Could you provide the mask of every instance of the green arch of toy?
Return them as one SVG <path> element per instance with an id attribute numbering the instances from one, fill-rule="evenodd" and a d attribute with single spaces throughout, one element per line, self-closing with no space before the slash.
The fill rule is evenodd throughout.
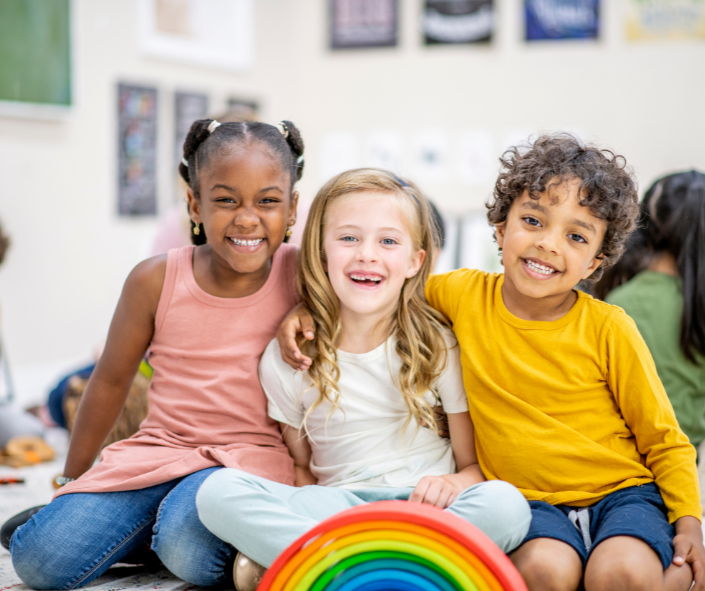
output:
<path id="1" fill-rule="evenodd" d="M 433 563 L 421 557 L 392 551 L 378 551 L 359 554 L 350 557 L 339 562 L 329 569 L 320 577 L 316 581 L 310 591 L 334 591 L 334 587 L 330 586 L 332 581 L 336 581 L 348 572 L 362 566 L 371 568 L 371 565 L 380 565 L 390 563 L 398 564 L 404 563 L 408 569 L 413 569 L 413 565 L 435 573 L 448 582 L 455 591 L 462 591 L 461 587 L 442 569 Z"/>
<path id="2" fill-rule="evenodd" d="M 528 591 L 521 577 L 504 553 L 476 528 L 458 517 L 428 505 L 398 501 L 382 501 L 359 506 L 339 513 L 323 521 L 289 546 L 270 567 L 258 589 L 262 591 L 281 591 L 283 585 L 277 576 L 292 558 L 309 543 L 322 534 L 350 524 L 368 521 L 382 521 L 397 520 L 420 525 L 444 534 L 462 545 L 479 559 L 492 574 L 505 591 Z M 369 542 L 366 548 L 358 548 L 347 556 L 341 551 L 334 553 L 338 558 L 321 570 L 317 565 L 312 570 L 320 571 L 311 581 L 306 574 L 308 588 L 312 588 L 318 578 L 332 564 L 356 554 L 379 551 L 396 550 L 407 553 L 408 548 L 390 548 L 388 543 L 381 542 L 387 546 L 379 546 Z M 470 585 L 464 588 L 471 589 L 478 588 L 470 580 Z"/>

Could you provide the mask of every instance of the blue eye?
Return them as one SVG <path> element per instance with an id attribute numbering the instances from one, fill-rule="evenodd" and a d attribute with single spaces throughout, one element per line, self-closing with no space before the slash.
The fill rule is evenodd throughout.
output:
<path id="1" fill-rule="evenodd" d="M 355 237 L 351 236 L 344 236 L 340 239 L 343 241 L 347 241 L 350 242 L 358 240 Z"/>
<path id="2" fill-rule="evenodd" d="M 396 240 L 390 238 L 386 238 L 381 240 L 382 244 L 387 245 L 393 245 L 397 244 Z"/>
<path id="3" fill-rule="evenodd" d="M 587 243 L 587 241 L 581 235 L 572 233 L 574 234 L 569 234 L 568 237 L 572 240 L 576 242 L 583 243 Z"/>

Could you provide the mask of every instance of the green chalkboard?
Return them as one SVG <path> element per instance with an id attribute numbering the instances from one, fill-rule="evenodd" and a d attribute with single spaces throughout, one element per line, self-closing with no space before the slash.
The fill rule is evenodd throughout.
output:
<path id="1" fill-rule="evenodd" d="M 70 0 L 0 0 L 0 101 L 7 101 L 67 106 L 72 104 L 71 87 L 70 6 Z"/>

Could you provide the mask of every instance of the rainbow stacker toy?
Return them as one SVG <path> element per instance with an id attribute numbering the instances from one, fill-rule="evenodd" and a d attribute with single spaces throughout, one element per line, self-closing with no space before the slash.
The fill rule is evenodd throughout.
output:
<path id="1" fill-rule="evenodd" d="M 357 507 L 341 512 L 322 522 L 288 547 L 271 566 L 257 591 L 528 591 L 521 576 L 503 552 L 477 528 L 456 516 L 429 505 L 396 501 L 382 501 Z"/>

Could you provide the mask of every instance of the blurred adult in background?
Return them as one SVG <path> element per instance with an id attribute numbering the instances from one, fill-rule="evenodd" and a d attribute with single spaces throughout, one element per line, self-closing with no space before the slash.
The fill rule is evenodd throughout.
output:
<path id="1" fill-rule="evenodd" d="M 642 222 L 629 241 L 625 254 L 616 265 L 606 270 L 595 289 L 596 296 L 622 308 L 634 319 L 654 359 L 658 373 L 671 401 L 681 427 L 696 448 L 705 440 L 705 174 L 695 170 L 667 175 L 658 180 L 648 189 L 640 206 Z"/>

